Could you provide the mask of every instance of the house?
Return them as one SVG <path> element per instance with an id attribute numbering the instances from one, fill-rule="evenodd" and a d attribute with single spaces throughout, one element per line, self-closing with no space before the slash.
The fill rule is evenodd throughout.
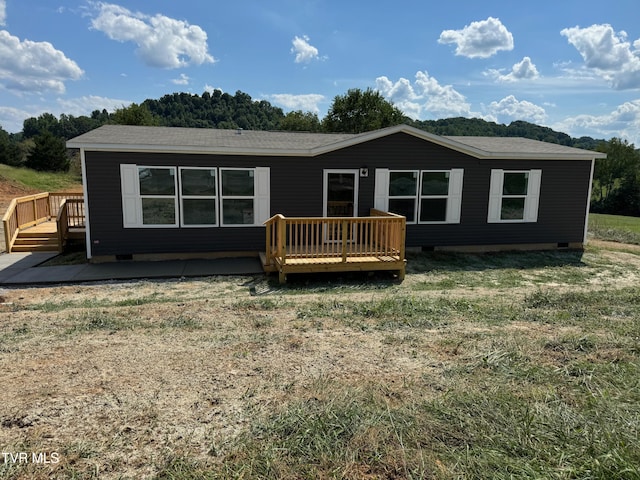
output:
<path id="1" fill-rule="evenodd" d="M 80 149 L 84 187 L 87 253 L 90 258 L 135 258 L 150 254 L 191 255 L 220 252 L 259 252 L 265 250 L 265 222 L 277 213 L 284 217 L 367 217 L 372 209 L 406 216 L 406 247 L 426 249 L 474 249 L 478 250 L 582 247 L 585 242 L 594 161 L 605 154 L 521 138 L 437 136 L 404 124 L 361 134 L 328 134 L 107 125 L 67 141 L 67 147 Z"/>

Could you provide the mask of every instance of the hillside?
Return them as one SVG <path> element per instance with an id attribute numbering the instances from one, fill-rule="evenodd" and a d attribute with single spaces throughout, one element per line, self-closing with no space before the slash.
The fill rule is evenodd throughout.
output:
<path id="1" fill-rule="evenodd" d="M 66 140 L 108 123 L 141 124 L 202 128 L 242 128 L 246 130 L 309 130 L 309 121 L 320 130 L 321 122 L 316 115 L 309 112 L 297 116 L 294 112 L 288 114 L 264 100 L 256 101 L 247 94 L 239 91 L 232 95 L 217 90 L 212 93 L 206 92 L 200 95 L 181 92 L 165 95 L 158 99 L 147 99 L 139 105 L 135 104 L 112 113 L 96 110 L 89 116 L 61 115 L 59 119 L 49 113 L 25 120 L 23 132 L 10 136 L 16 142 L 31 138 L 46 131 Z M 603 140 L 588 137 L 574 138 L 564 133 L 523 121 L 515 121 L 508 125 L 491 122 L 480 119 L 470 119 L 461 117 L 437 120 L 414 121 L 405 116 L 404 122 L 434 134 L 443 135 L 500 136 L 517 136 L 586 149 L 595 149 Z"/>

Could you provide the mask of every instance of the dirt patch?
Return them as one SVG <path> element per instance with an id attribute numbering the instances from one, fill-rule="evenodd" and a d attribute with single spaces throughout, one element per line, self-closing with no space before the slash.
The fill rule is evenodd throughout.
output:
<path id="1" fill-rule="evenodd" d="M 612 250 L 636 252 L 640 253 L 640 245 L 628 244 L 616 242 L 600 240 L 595 240 L 591 239 L 593 240 L 589 240 L 589 245 L 599 248 L 602 248 Z"/>

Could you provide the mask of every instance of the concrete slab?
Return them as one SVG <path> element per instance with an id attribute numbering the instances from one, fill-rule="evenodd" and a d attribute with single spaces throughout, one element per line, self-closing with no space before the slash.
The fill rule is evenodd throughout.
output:
<path id="1" fill-rule="evenodd" d="M 55 283 L 73 282 L 78 275 L 88 265 L 66 265 L 62 266 L 40 267 L 27 268 L 16 271 L 14 275 L 0 282 L 5 285 L 29 285 Z"/>
<path id="2" fill-rule="evenodd" d="M 183 276 L 232 275 L 251 275 L 264 273 L 259 258 L 255 257 L 244 257 L 240 258 L 226 258 L 199 260 L 195 259 L 185 261 L 185 267 L 183 272 Z"/>
<path id="3" fill-rule="evenodd" d="M 24 253 L 14 253 L 8 254 L 6 253 L 0 254 L 0 269 L 11 268 L 9 267 L 24 268 L 29 268 L 40 264 L 58 255 L 58 253 L 26 252 Z"/>
<path id="4" fill-rule="evenodd" d="M 0 283 L 2 283 L 27 269 L 32 268 L 50 259 L 57 255 L 57 253 L 16 253 L 6 254 L 0 254 Z"/>
<path id="5" fill-rule="evenodd" d="M 163 278 L 178 277 L 182 276 L 184 268 L 184 261 L 153 261 L 119 262 L 96 264 L 90 264 L 83 270 L 76 275 L 73 280 L 78 281 L 113 280 L 124 279 L 149 278 Z"/>
<path id="6" fill-rule="evenodd" d="M 94 264 L 48 266 L 36 266 L 56 255 L 43 253 L 37 254 L 11 254 L 0 257 L 0 285 L 26 285 L 67 283 L 93 281 L 126 280 L 148 278 L 171 278 L 221 275 L 254 275 L 264 273 L 259 258 L 255 257 L 154 261 L 129 261 Z"/>

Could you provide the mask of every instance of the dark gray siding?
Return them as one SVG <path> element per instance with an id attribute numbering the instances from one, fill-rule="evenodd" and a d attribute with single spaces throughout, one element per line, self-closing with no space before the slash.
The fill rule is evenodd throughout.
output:
<path id="1" fill-rule="evenodd" d="M 128 153 L 86 152 L 86 171 L 92 250 L 93 256 L 108 255 L 123 255 L 149 253 L 216 252 L 227 251 L 253 251 L 264 250 L 265 232 L 263 227 L 163 228 L 123 228 L 122 206 L 120 176 L 120 165 L 125 163 L 154 166 L 231 166 L 244 167 L 269 166 L 263 163 L 256 165 L 255 159 L 246 157 L 234 157 L 229 159 L 199 155 L 183 155 Z"/>
<path id="2" fill-rule="evenodd" d="M 406 169 L 464 169 L 464 183 L 460 225 L 409 225 L 407 231 L 407 246 L 436 246 L 582 242 L 591 165 L 590 161 L 540 161 L 480 160 L 404 134 L 397 134 L 313 158 L 229 156 L 174 154 L 86 152 L 87 191 L 90 216 L 93 255 L 227 251 L 256 251 L 264 249 L 264 227 L 212 228 L 123 229 L 122 217 L 119 164 L 124 163 L 165 166 L 271 167 L 271 214 L 280 213 L 286 216 L 321 216 L 323 211 L 323 170 L 331 168 L 369 169 L 369 176 L 359 179 L 359 215 L 367 215 L 374 202 L 375 168 Z M 513 169 L 542 169 L 538 222 L 515 224 L 487 224 L 490 172 L 492 168 Z"/>

